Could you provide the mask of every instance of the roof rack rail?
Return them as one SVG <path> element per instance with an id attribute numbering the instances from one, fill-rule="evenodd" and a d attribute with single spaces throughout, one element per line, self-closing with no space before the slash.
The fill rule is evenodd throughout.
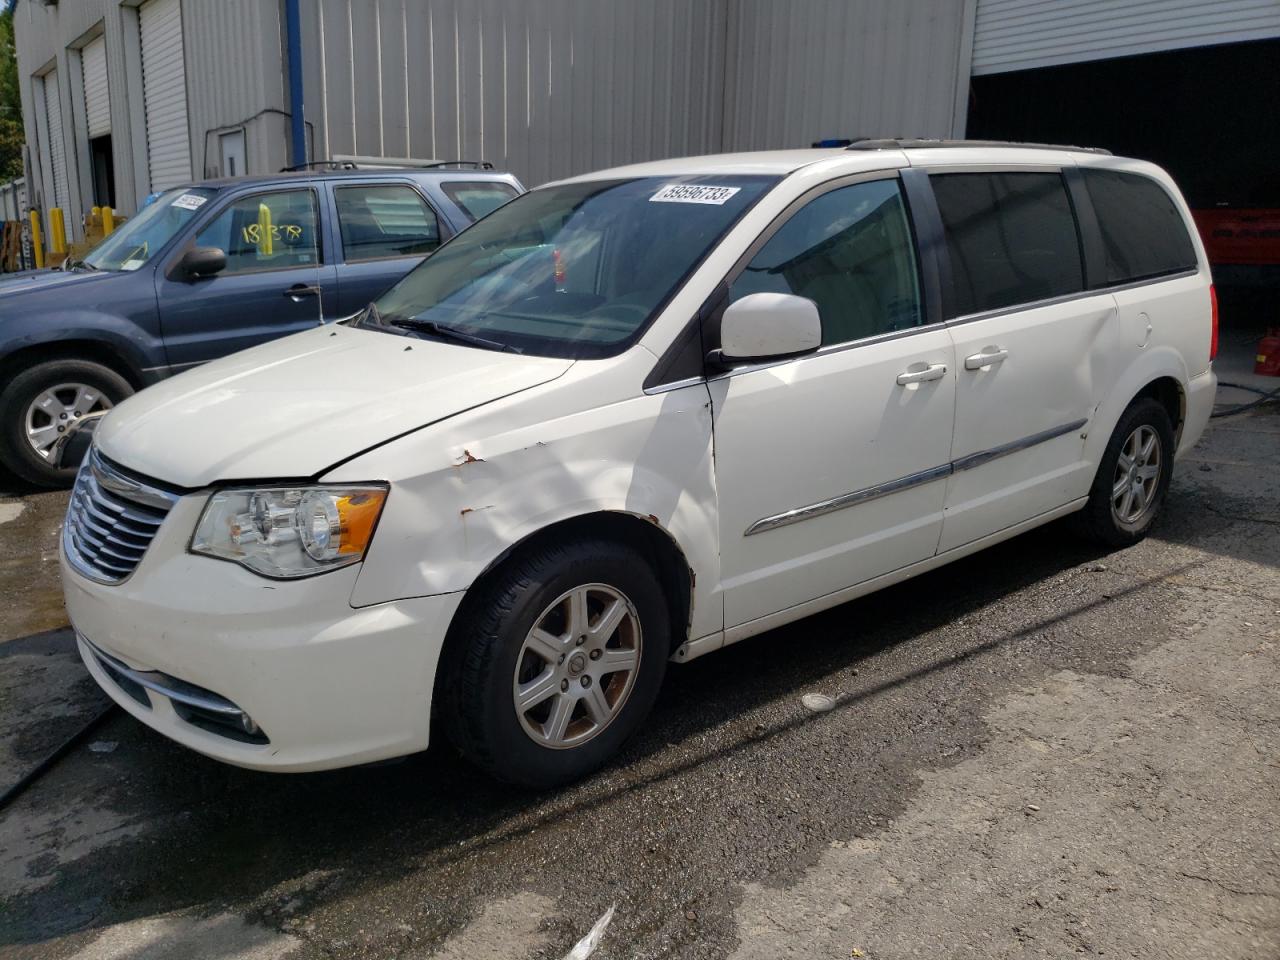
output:
<path id="1" fill-rule="evenodd" d="M 1111 156 L 1111 151 L 1101 148 L 1054 144 L 989 140 L 886 138 L 859 138 L 852 141 L 846 150 L 916 149 L 949 148 L 1014 147 L 1018 148 L 1080 152 Z"/>
<path id="2" fill-rule="evenodd" d="M 393 158 L 350 156 L 339 156 L 332 159 L 311 161 L 291 165 L 281 168 L 281 172 L 297 172 L 314 169 L 321 170 L 346 170 L 391 168 L 434 169 L 450 167 L 466 168 L 480 170 L 493 170 L 494 166 L 491 162 L 480 160 L 420 160 L 409 158 Z"/>
<path id="3" fill-rule="evenodd" d="M 280 172 L 297 172 L 312 169 L 356 169 L 356 163 L 346 160 L 315 160 L 302 163 L 289 165 L 281 168 Z"/>
<path id="4" fill-rule="evenodd" d="M 495 168 L 491 162 L 485 161 L 459 160 L 451 161 L 439 161 L 421 165 L 425 168 L 460 167 L 466 167 L 481 170 L 491 170 Z"/>

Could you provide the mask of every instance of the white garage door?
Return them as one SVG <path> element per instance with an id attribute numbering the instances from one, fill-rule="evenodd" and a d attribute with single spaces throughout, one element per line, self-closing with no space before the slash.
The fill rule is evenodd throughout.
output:
<path id="1" fill-rule="evenodd" d="M 109 134 L 111 129 L 106 62 L 105 38 L 99 37 L 86 45 L 82 50 L 82 68 L 84 88 L 84 96 L 88 133 L 90 139 Z"/>
<path id="2" fill-rule="evenodd" d="M 46 184 L 46 189 L 52 187 L 52 195 L 45 198 L 46 207 L 58 207 L 63 210 L 65 219 L 69 222 L 71 218 L 68 210 L 67 167 L 64 143 L 61 111 L 56 71 L 49 71 L 42 78 L 50 168 L 52 184 Z"/>
<path id="3" fill-rule="evenodd" d="M 139 8 L 144 100 L 149 169 L 152 192 L 165 189 L 192 179 L 187 111 L 180 0 L 149 0 Z"/>
<path id="4" fill-rule="evenodd" d="M 977 0 L 972 73 L 989 74 L 1061 64 L 1280 36 L 1280 3 L 1275 0 Z"/>

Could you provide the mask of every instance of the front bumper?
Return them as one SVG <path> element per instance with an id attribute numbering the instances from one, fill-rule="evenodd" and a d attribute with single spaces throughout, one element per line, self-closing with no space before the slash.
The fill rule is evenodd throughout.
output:
<path id="1" fill-rule="evenodd" d="M 61 559 L 67 612 L 80 639 L 80 652 L 92 676 L 117 703 L 147 725 L 182 744 L 218 760 L 253 769 L 298 772 L 348 766 L 416 752 L 427 747 L 432 689 L 445 633 L 462 597 L 460 593 L 391 602 L 355 609 L 348 604 L 359 566 L 295 581 L 269 581 L 233 564 L 189 554 L 175 529 L 191 529 L 204 497 L 179 500 L 132 576 L 122 584 L 106 585 L 87 580 Z M 258 731 L 235 734 L 240 712 L 251 718 Z"/>

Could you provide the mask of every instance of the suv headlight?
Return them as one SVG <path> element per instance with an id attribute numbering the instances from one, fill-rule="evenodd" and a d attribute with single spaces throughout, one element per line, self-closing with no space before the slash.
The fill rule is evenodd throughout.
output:
<path id="1" fill-rule="evenodd" d="M 323 486 L 220 490 L 213 493 L 206 505 L 190 545 L 190 552 L 235 561 L 256 573 L 277 579 L 307 576 L 359 562 L 364 557 L 387 496 L 387 487 L 379 485 L 353 486 Z"/>

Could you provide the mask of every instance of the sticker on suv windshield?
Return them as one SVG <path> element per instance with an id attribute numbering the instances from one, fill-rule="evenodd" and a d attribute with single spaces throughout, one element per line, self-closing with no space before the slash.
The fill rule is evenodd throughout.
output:
<path id="1" fill-rule="evenodd" d="M 171 206 L 188 210 L 196 210 L 207 202 L 208 197 L 192 194 L 184 194 L 172 201 Z"/>
<path id="2" fill-rule="evenodd" d="M 724 203 L 739 191 L 739 187 L 686 184 L 666 184 L 650 198 L 650 202 L 675 202 L 720 205 Z"/>

